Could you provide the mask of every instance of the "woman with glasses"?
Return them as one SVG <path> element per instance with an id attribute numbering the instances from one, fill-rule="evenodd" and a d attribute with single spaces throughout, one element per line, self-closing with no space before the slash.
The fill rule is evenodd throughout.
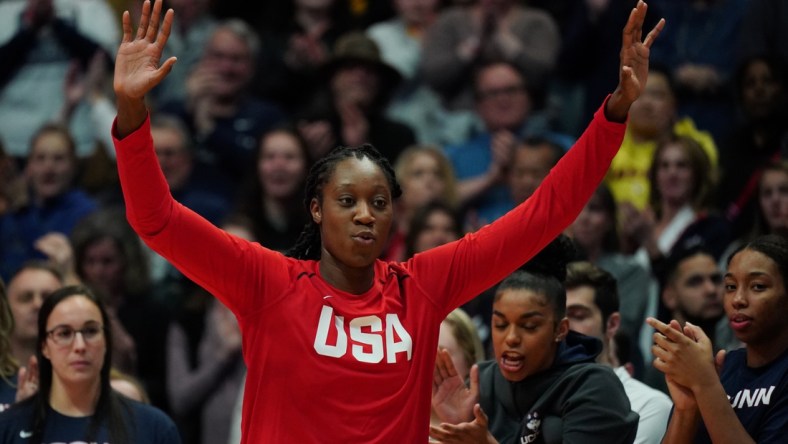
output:
<path id="1" fill-rule="evenodd" d="M 100 442 L 153 444 L 164 443 L 181 443 L 176 428 L 170 419 L 157 409 L 128 399 L 113 391 L 110 386 L 111 332 L 105 307 L 86 287 L 70 286 L 61 289 L 50 295 L 44 302 L 39 312 L 37 357 L 39 365 L 39 390 L 36 395 L 13 406 L 0 417 L 0 443 Z"/>

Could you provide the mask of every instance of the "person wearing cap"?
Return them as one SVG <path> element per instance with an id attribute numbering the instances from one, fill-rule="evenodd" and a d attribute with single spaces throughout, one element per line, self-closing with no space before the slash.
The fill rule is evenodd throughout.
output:
<path id="1" fill-rule="evenodd" d="M 309 144 L 310 152 L 314 159 L 319 159 L 336 145 L 355 146 L 370 142 L 393 163 L 404 148 L 415 143 L 414 133 L 407 125 L 393 121 L 384 115 L 384 109 L 392 93 L 401 81 L 400 73 L 381 59 L 379 49 L 374 41 L 361 32 L 351 32 L 340 37 L 335 46 L 333 56 L 323 69 L 324 89 L 304 113 L 298 127 Z"/>

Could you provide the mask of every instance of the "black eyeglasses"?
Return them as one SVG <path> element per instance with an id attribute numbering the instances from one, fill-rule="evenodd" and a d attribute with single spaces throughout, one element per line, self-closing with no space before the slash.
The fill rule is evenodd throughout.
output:
<path id="1" fill-rule="evenodd" d="M 85 342 L 93 342 L 99 339 L 103 333 L 103 326 L 97 323 L 95 324 L 89 324 L 80 329 L 74 329 L 73 327 L 66 325 L 60 325 L 48 331 L 47 332 L 47 336 L 58 346 L 69 346 L 72 344 L 77 333 L 80 333 Z"/>

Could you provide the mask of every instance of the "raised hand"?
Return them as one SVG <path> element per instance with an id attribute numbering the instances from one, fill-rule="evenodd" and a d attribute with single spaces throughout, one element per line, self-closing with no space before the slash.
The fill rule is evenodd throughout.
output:
<path id="1" fill-rule="evenodd" d="M 129 12 L 125 11 L 122 18 L 123 38 L 117 53 L 115 68 L 114 89 L 119 98 L 141 99 L 167 75 L 176 61 L 175 57 L 170 58 L 160 65 L 160 61 L 165 44 L 170 34 L 174 16 L 174 12 L 170 9 L 166 13 L 160 30 L 159 25 L 163 0 L 156 0 L 152 8 L 149 0 L 143 4 L 140 22 L 136 35 L 132 39 L 132 28 Z"/>
<path id="2" fill-rule="evenodd" d="M 666 24 L 663 18 L 657 24 L 648 34 L 644 40 L 642 36 L 642 29 L 648 6 L 641 0 L 631 12 L 622 34 L 622 45 L 620 53 L 620 60 L 619 83 L 607 105 L 606 112 L 609 119 L 624 122 L 630 106 L 640 95 L 645 87 L 648 75 L 650 47 Z"/>
<path id="3" fill-rule="evenodd" d="M 470 373 L 471 388 L 466 387 L 464 382 L 457 372 L 450 355 L 446 349 L 440 349 L 437 354 L 434 373 L 432 403 L 434 409 L 441 421 L 455 424 L 465 421 L 469 421 L 472 417 L 472 407 L 478 400 L 479 395 L 478 370 L 476 365 L 472 366 Z"/>
<path id="4" fill-rule="evenodd" d="M 174 14 L 171 9 L 167 11 L 160 29 L 159 24 L 161 16 L 162 0 L 157 0 L 152 8 L 149 0 L 145 0 L 142 9 L 140 23 L 135 37 L 132 38 L 132 28 L 129 12 L 125 11 L 122 18 L 123 38 L 117 53 L 114 74 L 114 86 L 118 111 L 115 130 L 117 138 L 123 138 L 141 126 L 147 116 L 147 109 L 144 102 L 144 96 L 168 74 L 176 60 L 174 56 L 160 64 L 163 49 L 171 30 Z"/>

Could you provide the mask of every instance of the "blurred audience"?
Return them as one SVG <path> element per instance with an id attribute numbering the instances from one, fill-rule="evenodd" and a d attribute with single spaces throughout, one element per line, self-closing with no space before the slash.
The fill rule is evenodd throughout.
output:
<path id="1" fill-rule="evenodd" d="M 773 57 L 758 56 L 746 60 L 740 65 L 736 78 L 736 87 L 742 121 L 735 127 L 723 146 L 721 154 L 722 179 L 717 199 L 718 205 L 733 225 L 734 236 L 744 236 L 752 227 L 757 205 L 757 199 L 755 193 L 757 183 L 765 165 L 778 159 L 786 159 L 788 155 L 788 110 L 788 71 L 784 63 Z"/>
<path id="2" fill-rule="evenodd" d="M 625 203 L 641 211 L 648 205 L 650 186 L 648 174 L 651 167 L 657 145 L 674 135 L 688 137 L 701 145 L 709 160 L 709 168 L 717 169 L 718 157 L 716 144 L 710 134 L 697 128 L 689 117 L 679 117 L 677 99 L 670 74 L 662 69 L 651 65 L 647 82 L 644 92 L 633 104 L 629 113 L 629 119 L 625 136 L 619 151 L 612 161 L 606 180 L 617 202 L 621 207 Z"/>
<path id="3" fill-rule="evenodd" d="M 230 177 L 242 177 L 254 155 L 256 145 L 261 134 L 286 118 L 278 105 L 252 97 L 248 92 L 254 73 L 254 61 L 260 45 L 258 36 L 244 21 L 234 19 L 219 23 L 207 41 L 202 57 L 195 65 L 185 82 L 186 99 L 162 105 L 161 111 L 179 116 L 186 124 L 197 143 L 197 153 L 199 160 L 214 166 L 222 173 Z"/>
<path id="4" fill-rule="evenodd" d="M 426 83 L 440 94 L 449 109 L 472 109 L 474 105 L 474 93 L 473 66 L 493 60 L 505 60 L 521 71 L 534 90 L 538 90 L 544 86 L 557 58 L 560 42 L 558 27 L 550 15 L 543 11 L 522 5 L 514 0 L 479 0 L 469 5 L 450 7 L 441 12 L 434 24 L 430 27 L 425 38 L 422 60 L 422 69 Z"/>
<path id="5" fill-rule="evenodd" d="M 350 32 L 337 39 L 332 58 L 324 66 L 321 90 L 303 112 L 299 120 L 299 129 L 307 142 L 311 156 L 318 160 L 336 146 L 356 146 L 371 142 L 392 164 L 406 147 L 415 143 L 415 135 L 407 125 L 392 120 L 385 115 L 385 108 L 393 92 L 401 80 L 400 73 L 382 60 L 376 43 L 362 32 Z"/>
<path id="6" fill-rule="evenodd" d="M 43 236 L 54 232 L 69 235 L 75 226 L 81 219 L 95 210 L 97 206 L 93 199 L 80 189 L 72 185 L 77 171 L 77 158 L 75 145 L 67 129 L 58 125 L 45 125 L 36 132 L 31 141 L 24 173 L 27 182 L 28 192 L 25 204 L 8 212 L 0 218 L 0 276 L 6 279 L 27 260 L 46 257 L 37 249 L 37 243 Z"/>

